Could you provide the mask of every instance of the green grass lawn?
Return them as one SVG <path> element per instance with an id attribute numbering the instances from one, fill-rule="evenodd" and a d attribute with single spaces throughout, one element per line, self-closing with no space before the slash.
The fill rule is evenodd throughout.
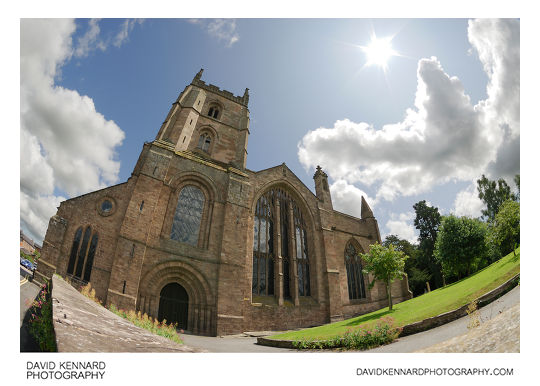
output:
<path id="1" fill-rule="evenodd" d="M 341 335 L 351 328 L 363 325 L 367 327 L 375 324 L 380 317 L 391 316 L 395 321 L 395 326 L 402 326 L 444 313 L 455 309 L 467 304 L 502 284 L 520 272 L 520 251 L 519 247 L 516 251 L 516 258 L 512 253 L 471 276 L 423 295 L 395 305 L 392 311 L 388 311 L 388 307 L 363 315 L 342 321 L 317 327 L 275 335 L 268 338 L 275 339 L 293 340 L 306 339 L 326 339 Z"/>

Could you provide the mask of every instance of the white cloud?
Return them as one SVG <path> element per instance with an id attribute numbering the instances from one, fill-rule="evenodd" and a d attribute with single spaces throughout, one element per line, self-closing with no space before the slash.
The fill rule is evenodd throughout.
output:
<path id="1" fill-rule="evenodd" d="M 102 36 L 99 24 L 102 19 L 90 19 L 88 22 L 88 27 L 85 33 L 77 39 L 77 44 L 73 52 L 74 56 L 83 58 L 89 55 L 92 51 L 97 50 L 105 51 L 111 44 L 118 48 L 128 40 L 129 34 L 133 29 L 136 24 L 142 24 L 145 19 L 126 19 L 121 25 L 116 35 Z"/>
<path id="2" fill-rule="evenodd" d="M 366 193 L 353 185 L 348 183 L 344 180 L 339 180 L 330 185 L 330 190 L 332 199 L 333 207 L 335 210 L 361 218 L 361 199 L 362 195 L 372 210 L 376 204 L 375 200 L 371 199 Z"/>
<path id="3" fill-rule="evenodd" d="M 456 216 L 481 217 L 481 211 L 484 207 L 484 203 L 478 198 L 478 193 L 477 188 L 476 181 L 473 181 L 469 187 L 462 191 L 458 193 L 454 202 L 454 210 L 452 211 Z"/>
<path id="4" fill-rule="evenodd" d="M 112 121 L 107 119 L 96 110 L 92 99 L 77 92 L 55 85 L 55 78 L 63 66 L 75 53 L 72 44 L 72 35 L 75 30 L 74 20 L 22 19 L 21 24 L 21 155 L 21 225 L 26 227 L 37 241 L 43 238 L 50 216 L 56 212 L 56 207 L 63 197 L 56 194 L 57 188 L 72 196 L 101 188 L 117 182 L 120 164 L 115 158 L 115 148 L 122 143 L 125 133 Z M 93 31 L 86 40 L 89 48 L 97 38 Z"/>
<path id="5" fill-rule="evenodd" d="M 308 132 L 298 145 L 299 161 L 308 169 L 320 164 L 333 180 L 343 180 L 350 184 L 360 183 L 370 186 L 377 183 L 376 200 L 392 200 L 398 196 L 419 194 L 430 190 L 433 186 L 453 180 L 473 180 L 486 171 L 489 164 L 492 170 L 501 169 L 502 165 L 516 174 L 519 170 L 519 138 L 519 22 L 512 20 L 485 21 L 474 21 L 470 23 L 469 32 L 471 43 L 477 51 L 490 79 L 488 87 L 488 99 L 473 106 L 460 80 L 447 74 L 437 58 L 421 59 L 418 64 L 417 77 L 418 82 L 414 108 L 407 109 L 405 120 L 401 122 L 385 125 L 379 131 L 366 123 L 356 123 L 346 119 L 337 121 L 332 128 L 319 128 Z M 511 153 L 504 139 L 513 139 Z"/>
<path id="6" fill-rule="evenodd" d="M 416 228 L 412 225 L 415 217 L 415 212 L 406 212 L 398 215 L 394 214 L 391 215 L 391 219 L 385 224 L 389 234 L 397 235 L 399 238 L 407 240 L 411 243 L 415 243 L 418 237 Z"/>
<path id="7" fill-rule="evenodd" d="M 230 47 L 239 40 L 239 35 L 236 28 L 236 19 L 213 19 L 209 20 L 205 19 L 188 19 L 189 22 L 200 26 L 201 28 L 205 29 L 210 36 L 224 42 L 227 47 Z"/>
<path id="8" fill-rule="evenodd" d="M 101 51 L 105 51 L 107 47 L 106 43 L 99 39 L 100 30 L 99 23 L 98 25 L 100 19 L 91 19 L 88 23 L 88 29 L 86 33 L 82 36 L 78 38 L 78 45 L 74 51 L 74 55 L 78 57 L 86 57 L 92 51 L 96 49 L 100 49 Z"/>
<path id="9" fill-rule="evenodd" d="M 142 24 L 144 20 L 145 19 L 126 19 L 122 25 L 120 30 L 115 37 L 113 43 L 114 46 L 119 47 L 128 40 L 129 33 L 131 32 L 136 24 Z"/>

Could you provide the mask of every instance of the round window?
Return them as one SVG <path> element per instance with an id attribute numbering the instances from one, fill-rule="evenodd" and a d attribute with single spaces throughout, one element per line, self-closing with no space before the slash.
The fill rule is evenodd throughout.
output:
<path id="1" fill-rule="evenodd" d="M 106 199 L 101 204 L 101 211 L 104 213 L 109 213 L 112 209 L 112 205 L 111 201 Z"/>

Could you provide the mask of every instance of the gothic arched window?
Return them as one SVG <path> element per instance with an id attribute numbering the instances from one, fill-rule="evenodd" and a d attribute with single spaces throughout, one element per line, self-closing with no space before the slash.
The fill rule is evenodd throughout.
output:
<path id="1" fill-rule="evenodd" d="M 254 220 L 254 240 L 252 293 L 259 295 L 274 295 L 274 272 L 277 267 L 283 274 L 283 298 L 291 298 L 291 288 L 298 288 L 297 296 L 310 296 L 310 281 L 309 258 L 306 226 L 300 209 L 287 192 L 277 187 L 268 191 L 258 199 L 256 206 Z M 281 243 L 274 246 L 274 241 L 279 234 Z M 277 263 L 274 255 L 279 253 L 281 258 Z M 279 222 L 279 228 L 273 225 Z M 296 261 L 296 267 L 292 263 Z M 296 274 L 292 274 L 295 268 Z M 275 247 L 280 249 L 275 251 Z"/>
<path id="2" fill-rule="evenodd" d="M 310 296 L 310 284 L 309 263 L 308 256 L 307 237 L 304 220 L 301 211 L 293 201 L 294 226 L 295 228 L 295 238 L 296 252 L 297 266 L 298 282 L 299 296 Z"/>
<path id="3" fill-rule="evenodd" d="M 274 223 L 273 219 L 274 213 L 273 197 L 267 193 L 259 199 L 256 206 L 254 221 L 253 267 L 252 280 L 252 293 L 259 295 L 274 295 L 274 289 Z"/>
<path id="4" fill-rule="evenodd" d="M 89 225 L 84 232 L 84 236 L 82 236 L 82 227 L 79 227 L 76 232 L 74 237 L 67 269 L 67 274 L 88 282 L 90 279 L 93 262 L 96 251 L 98 240 L 98 236 L 95 232 L 92 237 L 92 231 Z M 82 238 L 82 244 L 81 241 L 81 236 Z"/>
<path id="5" fill-rule="evenodd" d="M 349 299 L 361 299 L 366 297 L 365 285 L 362 270 L 362 265 L 361 260 L 356 249 L 352 243 L 348 243 L 345 253 L 345 263 L 347 274 L 348 289 L 349 295 Z"/>
<path id="6" fill-rule="evenodd" d="M 179 195 L 177 206 L 174 215 L 171 233 L 171 239 L 197 246 L 199 237 L 199 233 L 202 215 L 205 201 L 205 197 L 202 191 L 198 188 L 192 185 L 188 185 L 182 189 Z"/>
<path id="7" fill-rule="evenodd" d="M 210 147 L 210 146 L 212 139 L 210 135 L 206 133 L 204 133 L 200 135 L 197 147 L 198 148 L 208 153 L 209 153 Z"/>

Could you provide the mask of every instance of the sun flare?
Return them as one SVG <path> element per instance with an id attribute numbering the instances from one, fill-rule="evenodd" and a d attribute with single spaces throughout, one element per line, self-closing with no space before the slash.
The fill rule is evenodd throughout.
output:
<path id="1" fill-rule="evenodd" d="M 386 38 L 378 38 L 373 36 L 370 44 L 366 47 L 361 47 L 365 53 L 367 58 L 366 66 L 375 65 L 386 69 L 388 61 L 392 56 L 396 56 L 397 52 L 393 50 L 391 45 L 392 37 Z"/>

